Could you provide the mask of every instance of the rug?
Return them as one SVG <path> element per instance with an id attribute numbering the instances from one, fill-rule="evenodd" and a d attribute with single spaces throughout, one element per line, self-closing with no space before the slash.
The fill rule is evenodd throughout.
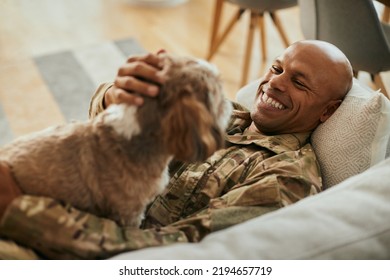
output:
<path id="1" fill-rule="evenodd" d="M 79 120 L 86 120 L 91 96 L 99 84 L 106 82 L 113 81 L 117 73 L 118 69 L 125 61 L 129 55 L 145 53 L 144 48 L 133 38 L 125 39 L 101 43 L 71 50 L 64 50 L 59 52 L 48 54 L 33 58 L 43 80 L 56 102 L 66 121 Z M 0 103 L 0 145 L 8 142 L 14 138 L 3 109 Z"/>
<path id="2" fill-rule="evenodd" d="M 41 56 L 34 59 L 43 78 L 54 97 L 67 121 L 74 120 L 81 120 L 86 118 L 86 110 L 88 110 L 91 94 L 97 87 L 100 83 L 112 81 L 116 75 L 119 67 L 125 62 L 126 57 L 133 54 L 138 54 L 144 51 L 134 38 L 116 41 L 103 43 L 73 50 L 69 50 L 57 53 Z"/>

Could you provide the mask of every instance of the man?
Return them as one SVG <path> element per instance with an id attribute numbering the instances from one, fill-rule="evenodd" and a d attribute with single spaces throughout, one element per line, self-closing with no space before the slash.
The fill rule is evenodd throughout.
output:
<path id="1" fill-rule="evenodd" d="M 337 108 L 352 85 L 352 68 L 344 54 L 333 45 L 318 41 L 300 41 L 287 48 L 283 54 L 277 58 L 263 78 L 258 89 L 254 109 L 249 113 L 237 104 L 226 134 L 227 148 L 218 151 L 204 163 L 186 164 L 172 162 L 170 170 L 172 177 L 166 190 L 151 203 L 145 215 L 145 219 L 141 228 L 120 228 L 114 222 L 87 214 L 50 199 L 27 196 L 18 196 L 16 191 L 8 195 L 9 199 L 0 206 L 7 209 L 1 220 L 0 231 L 2 235 L 36 251 L 43 257 L 54 258 L 105 258 L 124 251 L 181 242 L 197 242 L 210 233 L 236 224 L 291 204 L 303 198 L 321 191 L 321 179 L 316 159 L 309 141 L 310 134 L 319 124 L 327 120 Z M 158 85 L 165 82 L 159 71 L 161 67 L 158 55 L 131 57 L 119 71 L 115 83 L 101 86 L 91 101 L 90 116 L 94 116 L 112 103 L 125 103 L 142 105 L 142 95 L 158 95 Z"/>

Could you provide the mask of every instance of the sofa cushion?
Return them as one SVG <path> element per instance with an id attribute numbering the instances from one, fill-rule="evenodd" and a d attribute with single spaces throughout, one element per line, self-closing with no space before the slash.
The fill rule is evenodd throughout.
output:
<path id="1" fill-rule="evenodd" d="M 366 259 L 390 259 L 390 223 L 386 222 L 390 214 L 390 160 L 390 158 L 358 175 L 352 177 L 338 185 L 319 194 L 305 199 L 295 204 L 235 226 L 206 236 L 199 244 L 176 244 L 164 247 L 151 248 L 119 255 L 113 259 Z"/>
<path id="2" fill-rule="evenodd" d="M 356 81 L 355 81 L 352 88 L 339 108 L 326 122 L 322 124 L 313 132 L 311 140 L 314 149 L 318 158 L 321 169 L 324 175 L 323 180 L 324 187 L 330 187 L 341 182 L 346 179 L 367 169 L 377 163 L 385 159 L 390 135 L 390 102 L 383 94 L 365 88 Z"/>
<path id="3" fill-rule="evenodd" d="M 324 187 L 327 188 L 341 182 L 347 178 L 360 173 L 368 168 L 385 159 L 390 154 L 390 101 L 382 94 L 367 88 L 360 84 L 358 80 L 354 79 L 353 86 L 336 112 L 324 123 L 319 126 L 313 133 L 311 139 L 312 144 L 318 158 L 322 173 Z M 251 110 L 254 98 L 260 81 L 255 81 L 242 88 L 237 94 L 236 100 Z"/>

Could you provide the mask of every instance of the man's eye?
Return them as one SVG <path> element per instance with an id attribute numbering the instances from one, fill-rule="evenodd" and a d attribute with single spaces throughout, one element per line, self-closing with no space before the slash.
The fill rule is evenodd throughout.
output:
<path id="1" fill-rule="evenodd" d="M 282 71 L 278 66 L 274 65 L 272 65 L 271 68 L 271 72 L 276 73 L 274 74 L 278 74 L 282 73 Z"/>
<path id="2" fill-rule="evenodd" d="M 305 87 L 305 85 L 301 82 L 297 80 L 296 79 L 295 84 L 300 87 Z"/>

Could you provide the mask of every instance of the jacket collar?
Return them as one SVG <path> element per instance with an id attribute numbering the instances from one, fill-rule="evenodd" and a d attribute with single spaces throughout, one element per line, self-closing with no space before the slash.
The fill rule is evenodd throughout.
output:
<path id="1" fill-rule="evenodd" d="M 238 145 L 256 145 L 260 147 L 266 148 L 276 153 L 277 154 L 288 151 L 294 151 L 299 149 L 305 145 L 309 140 L 311 132 L 299 133 L 288 134 L 272 135 L 266 135 L 250 131 L 248 128 L 252 121 L 250 119 L 250 113 L 246 111 L 239 111 L 235 110 L 233 114 L 233 119 L 229 128 L 227 132 L 228 134 L 226 140 L 230 143 Z"/>

